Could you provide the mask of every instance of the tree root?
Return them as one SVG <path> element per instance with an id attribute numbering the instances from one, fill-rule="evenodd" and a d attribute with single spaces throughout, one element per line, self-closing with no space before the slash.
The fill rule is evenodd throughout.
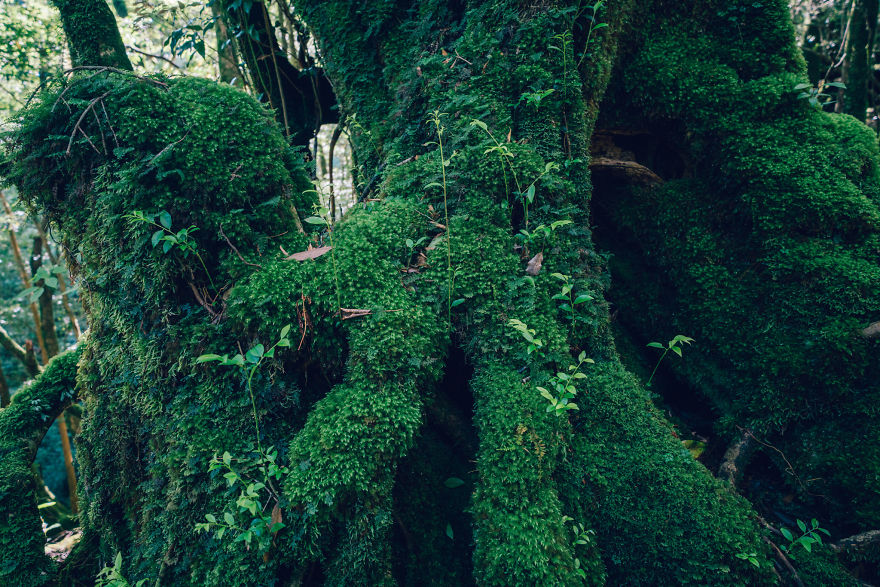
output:
<path id="1" fill-rule="evenodd" d="M 746 429 L 742 429 L 742 433 L 740 437 L 730 444 L 724 455 L 723 460 L 719 468 L 717 476 L 720 479 L 729 483 L 735 488 L 741 479 L 747 465 L 756 448 L 753 442 L 753 436 L 750 430 Z"/>

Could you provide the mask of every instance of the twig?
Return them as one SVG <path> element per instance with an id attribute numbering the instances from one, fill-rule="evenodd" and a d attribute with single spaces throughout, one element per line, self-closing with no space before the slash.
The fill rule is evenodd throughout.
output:
<path id="1" fill-rule="evenodd" d="M 17 359 L 22 362 L 30 376 L 36 376 L 40 371 L 40 367 L 37 361 L 32 344 L 23 347 L 16 342 L 2 326 L 0 326 L 0 345 L 13 355 Z"/>
<path id="2" fill-rule="evenodd" d="M 217 318 L 221 315 L 215 311 L 204 299 L 192 281 L 186 280 L 195 297 L 197 302 L 208 311 L 212 318 Z"/>
<path id="3" fill-rule="evenodd" d="M 81 130 L 88 140 L 88 137 L 85 132 L 81 129 L 80 125 L 87 114 L 94 106 L 99 101 L 111 93 L 108 91 L 98 97 L 91 100 L 77 121 L 71 134 L 68 145 L 66 150 L 66 154 L 70 154 L 72 148 L 72 144 L 77 130 Z"/>
<path id="4" fill-rule="evenodd" d="M 799 587 L 805 587 L 797 572 L 786 555 L 780 550 L 778 546 L 766 537 L 762 537 L 765 542 L 770 545 L 776 557 L 790 573 L 792 577 L 792 581 Z"/>
<path id="5" fill-rule="evenodd" d="M 110 129 L 117 147 L 117 149 L 120 145 L 112 125 L 109 120 L 109 116 L 107 113 L 103 100 L 101 102 L 102 109 L 104 112 L 105 118 L 107 121 L 109 129 Z"/>
<path id="6" fill-rule="evenodd" d="M 157 55 L 142 51 L 130 45 L 126 45 L 126 49 L 133 52 L 149 57 L 153 59 L 160 60 L 164 61 L 168 63 L 179 70 L 183 68 L 172 60 L 162 55 Z"/>
<path id="7" fill-rule="evenodd" d="M 102 144 L 104 151 L 106 157 L 109 153 L 107 147 L 106 139 L 104 134 L 100 120 L 94 108 L 93 107 L 92 112 L 98 124 L 99 130 L 101 134 L 102 140 Z M 101 101 L 102 106 L 104 101 Z"/>
<path id="8" fill-rule="evenodd" d="M 760 444 L 777 452 L 785 463 L 787 467 L 786 471 L 794 477 L 800 487 L 806 492 L 811 495 L 817 495 L 810 493 L 795 471 L 793 466 L 782 451 L 776 447 L 759 439 L 750 431 L 744 428 L 738 427 L 743 433 L 753 439 Z"/>
<path id="9" fill-rule="evenodd" d="M 220 224 L 219 231 L 220 235 L 224 238 L 229 246 L 236 254 L 239 258 L 244 264 L 262 269 L 262 265 L 249 262 L 244 258 L 236 247 L 232 243 L 223 230 L 222 223 Z"/>
<path id="10" fill-rule="evenodd" d="M 188 135 L 192 127 L 191 127 L 186 130 L 184 135 L 179 139 L 167 145 L 161 151 L 151 158 L 147 165 L 149 165 L 168 150 L 172 148 L 184 140 Z"/>

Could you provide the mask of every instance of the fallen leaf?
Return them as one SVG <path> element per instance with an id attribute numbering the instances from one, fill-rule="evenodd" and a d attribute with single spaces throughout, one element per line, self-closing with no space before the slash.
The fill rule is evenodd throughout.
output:
<path id="1" fill-rule="evenodd" d="M 526 268 L 526 273 L 532 276 L 537 276 L 540 271 L 542 267 L 543 257 L 543 252 L 539 252 L 528 261 Z"/>
<path id="2" fill-rule="evenodd" d="M 330 251 L 332 247 L 328 246 L 313 248 L 293 254 L 285 258 L 286 261 L 301 261 L 318 258 Z"/>

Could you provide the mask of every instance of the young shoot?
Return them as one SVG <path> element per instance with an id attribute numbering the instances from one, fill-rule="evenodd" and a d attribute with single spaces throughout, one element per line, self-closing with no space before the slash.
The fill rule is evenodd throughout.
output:
<path id="1" fill-rule="evenodd" d="M 213 282 L 212 277 L 205 264 L 198 250 L 197 242 L 190 236 L 199 229 L 194 225 L 176 231 L 172 230 L 172 217 L 167 211 L 163 210 L 152 215 L 148 215 L 142 211 L 135 211 L 123 217 L 134 224 L 143 223 L 156 228 L 151 237 L 151 242 L 154 249 L 162 242 L 162 251 L 166 254 L 172 250 L 177 250 L 185 260 L 191 253 L 197 258 L 209 280 L 212 289 L 216 291 L 216 287 Z"/>
<path id="2" fill-rule="evenodd" d="M 569 365 L 568 372 L 557 372 L 555 376 L 551 377 L 548 383 L 552 391 L 538 385 L 537 390 L 551 403 L 545 411 L 552 412 L 559 416 L 570 410 L 579 410 L 577 404 L 572 401 L 575 397 L 577 392 L 575 382 L 580 379 L 585 379 L 586 375 L 580 371 L 583 364 L 594 363 L 593 359 L 586 357 L 585 351 L 580 352 L 577 365 Z"/>
<path id="3" fill-rule="evenodd" d="M 452 264 L 452 253 L 451 242 L 452 238 L 448 212 L 446 167 L 450 165 L 452 159 L 446 159 L 444 154 L 443 135 L 445 129 L 441 122 L 441 118 L 448 115 L 446 113 L 442 113 L 438 110 L 434 110 L 428 117 L 428 123 L 433 124 L 438 139 L 436 143 L 439 149 L 441 174 L 442 178 L 442 187 L 446 233 L 448 282 L 447 310 L 448 320 L 451 330 L 452 289 L 453 291 L 454 276 Z"/>
<path id="4" fill-rule="evenodd" d="M 651 342 L 647 344 L 648 347 L 657 348 L 663 350 L 663 352 L 656 364 L 651 374 L 647 383 L 647 387 L 651 385 L 654 376 L 659 366 L 667 354 L 671 351 L 678 355 L 680 357 L 682 357 L 682 344 L 690 344 L 694 342 L 695 339 L 679 334 L 669 341 L 666 346 L 659 342 Z"/>

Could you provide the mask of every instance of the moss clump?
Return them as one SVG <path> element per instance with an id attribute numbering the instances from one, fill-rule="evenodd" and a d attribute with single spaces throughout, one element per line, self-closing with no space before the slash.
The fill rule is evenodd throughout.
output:
<path id="1" fill-rule="evenodd" d="M 0 412 L 0 510 L 2 517 L 0 528 L 0 546 L 6 554 L 0 567 L 0 583 L 27 586 L 49 585 L 53 583 L 55 570 L 51 561 L 44 553 L 45 537 L 43 533 L 36 500 L 37 480 L 31 467 L 38 447 L 48 428 L 73 400 L 77 365 L 80 355 L 80 351 L 69 351 L 54 358 L 36 378 L 15 395 L 11 404 Z"/>
<path id="2" fill-rule="evenodd" d="M 610 244 L 622 259 L 614 298 L 624 307 L 623 319 L 649 341 L 674 330 L 698 339 L 681 372 L 723 412 L 722 431 L 732 437 L 735 425 L 751 427 L 784 453 L 794 472 L 785 479 L 804 501 L 828 510 L 828 521 L 857 531 L 880 524 L 880 502 L 873 490 L 880 468 L 876 405 L 879 399 L 877 341 L 866 340 L 858 332 L 880 316 L 880 211 L 877 206 L 880 184 L 876 136 L 854 118 L 818 112 L 796 97 L 794 86 L 803 80 L 803 62 L 795 51 L 787 20 L 774 17 L 785 8 L 782 2 L 763 3 L 761 8 L 734 2 L 722 9 L 701 11 L 699 19 L 684 19 L 678 9 L 646 19 L 645 28 L 654 31 L 621 69 L 606 106 L 640 129 L 677 129 L 679 157 L 687 163 L 687 177 L 676 176 L 650 192 L 617 193 L 600 207 L 612 225 Z M 732 23 L 747 28 L 758 45 L 729 43 L 725 35 Z M 788 46 L 771 61 L 751 59 L 769 47 Z M 626 266 L 662 276 L 652 280 Z"/>
<path id="3" fill-rule="evenodd" d="M 86 411 L 78 444 L 83 528 L 99 538 L 96 555 L 105 564 L 122 551 L 126 577 L 180 584 L 215 584 L 247 568 L 257 582 L 276 576 L 287 561 L 280 554 L 265 564 L 242 544 L 219 543 L 193 530 L 207 512 L 220 511 L 235 497 L 226 494 L 223 479 L 207 474 L 208 459 L 218 450 L 244 456 L 253 448 L 255 433 L 248 394 L 239 371 L 194 366 L 195 358 L 205 352 L 229 352 L 274 334 L 249 332 L 246 325 L 222 319 L 232 302 L 228 290 L 282 248 L 295 251 L 305 248 L 307 237 L 291 231 L 291 207 L 310 209 L 309 185 L 300 157 L 289 149 L 271 115 L 245 93 L 198 79 L 161 80 L 101 72 L 75 78 L 41 96 L 20 118 L 21 126 L 11 138 L 11 177 L 28 205 L 48 212 L 81 279 L 91 330 L 77 378 Z M 297 374 L 276 372 L 277 362 L 262 369 L 254 384 L 263 445 L 282 446 L 300 412 Z M 150 243 L 155 227 L 125 218 L 132 211 L 168 214 L 173 232 L 195 225 L 191 238 L 203 261 L 175 249 L 166 252 Z"/>

